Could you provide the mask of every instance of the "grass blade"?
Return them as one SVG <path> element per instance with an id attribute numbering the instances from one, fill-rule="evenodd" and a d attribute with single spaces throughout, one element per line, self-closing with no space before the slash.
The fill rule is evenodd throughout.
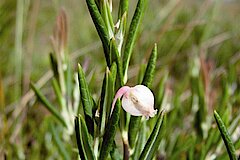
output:
<path id="1" fill-rule="evenodd" d="M 156 100 L 157 98 L 156 105 L 157 106 L 159 106 L 158 110 L 159 109 L 160 109 L 162 105 L 165 93 L 166 84 L 168 77 L 168 73 L 165 73 L 163 77 L 161 79 L 159 83 L 158 92 L 156 98 L 157 96 Z"/>
<path id="2" fill-rule="evenodd" d="M 31 82 L 31 87 L 35 93 L 38 98 L 44 105 L 57 119 L 66 127 L 67 127 L 67 125 L 65 121 L 58 111 L 56 109 L 47 99 L 36 86 L 32 83 Z"/>
<path id="3" fill-rule="evenodd" d="M 21 82 L 23 71 L 23 67 L 22 69 L 23 63 L 23 40 L 24 22 L 24 16 L 25 2 L 20 0 L 17 0 L 16 10 L 16 19 L 15 36 L 15 56 L 14 54 L 15 60 L 15 78 L 17 83 L 15 86 L 15 91 L 13 92 L 15 95 L 15 97 L 20 97 L 22 93 Z"/>
<path id="4" fill-rule="evenodd" d="M 70 156 L 67 151 L 64 147 L 64 145 L 60 139 L 59 134 L 57 134 L 56 130 L 53 125 L 54 124 L 50 123 L 50 129 L 52 133 L 53 137 L 53 139 L 55 142 L 59 151 L 62 156 L 64 160 L 69 160 L 71 159 Z"/>
<path id="5" fill-rule="evenodd" d="M 215 110 L 214 113 L 214 117 L 217 123 L 219 131 L 220 131 L 221 135 L 226 147 L 230 160 L 237 160 L 236 154 L 235 153 L 235 149 L 233 143 L 229 134 L 221 118 L 217 112 Z"/>
<path id="6" fill-rule="evenodd" d="M 80 157 L 82 158 L 80 159 L 86 159 L 93 160 L 95 159 L 92 148 L 90 142 L 91 137 L 89 135 L 86 124 L 82 116 L 80 114 L 79 116 L 75 118 L 75 128 L 77 143 Z"/>

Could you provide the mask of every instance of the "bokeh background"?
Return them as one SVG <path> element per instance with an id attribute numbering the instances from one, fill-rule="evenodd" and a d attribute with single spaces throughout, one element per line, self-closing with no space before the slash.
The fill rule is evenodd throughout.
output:
<path id="1" fill-rule="evenodd" d="M 66 11 L 68 23 L 68 53 L 71 58 L 72 67 L 76 70 L 77 62 L 87 66 L 86 73 L 88 82 L 93 95 L 99 96 L 106 66 L 102 46 L 88 11 L 84 0 L 52 0 L 48 1 L 34 0 L 0 0 L 0 7 L 0 159 L 6 155 L 14 159 L 41 159 L 58 157 L 56 150 L 50 141 L 51 137 L 48 131 L 49 112 L 37 102 L 35 97 L 30 88 L 30 81 L 38 83 L 42 88 L 43 93 L 47 95 L 49 99 L 54 99 L 50 85 L 51 72 L 50 68 L 49 53 L 53 52 L 50 38 L 53 34 L 56 17 L 62 7 Z M 229 84 L 230 92 L 234 93 L 235 100 L 230 96 L 229 100 L 233 106 L 232 117 L 236 116 L 239 111 L 240 100 L 239 96 L 240 82 L 240 1 L 234 0 L 149 0 L 131 60 L 129 74 L 129 85 L 136 84 L 138 78 L 137 74 L 141 68 L 141 64 L 146 63 L 154 43 L 158 43 L 158 58 L 153 90 L 157 90 L 157 85 L 164 74 L 168 71 L 167 89 L 181 101 L 181 105 L 189 105 L 189 91 L 191 87 L 189 72 L 199 61 L 195 61 L 196 57 L 200 60 L 200 64 L 205 76 L 204 82 L 209 99 L 209 107 L 213 108 L 220 103 L 219 97 L 224 89 L 225 83 Z M 131 19 L 137 0 L 130 0 L 128 20 Z M 113 13 L 115 17 L 114 21 L 117 22 L 118 1 L 113 1 Z M 179 114 L 184 118 L 184 109 Z"/>

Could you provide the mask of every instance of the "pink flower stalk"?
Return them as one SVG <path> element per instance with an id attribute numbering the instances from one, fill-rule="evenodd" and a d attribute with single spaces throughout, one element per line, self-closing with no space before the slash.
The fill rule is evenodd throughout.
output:
<path id="1" fill-rule="evenodd" d="M 112 112 L 114 107 L 117 100 L 117 99 L 122 97 L 122 106 L 124 110 L 134 116 L 144 116 L 148 119 L 150 117 L 154 117 L 157 112 L 157 108 L 155 111 L 154 108 L 154 98 L 153 94 L 150 89 L 143 85 L 137 85 L 133 87 L 125 86 L 121 87 L 117 92 L 114 99 L 112 104 L 112 108 L 111 112 Z"/>

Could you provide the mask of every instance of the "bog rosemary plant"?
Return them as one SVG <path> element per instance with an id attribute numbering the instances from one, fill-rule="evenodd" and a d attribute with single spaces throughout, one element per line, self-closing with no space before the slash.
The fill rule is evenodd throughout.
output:
<path id="1" fill-rule="evenodd" d="M 85 71 L 80 62 L 77 71 L 73 71 L 67 52 L 67 18 L 63 9 L 57 18 L 56 25 L 52 39 L 53 49 L 54 52 L 50 54 L 50 60 L 53 72 L 52 85 L 57 101 L 58 109 L 49 101 L 35 84 L 31 83 L 32 88 L 37 96 L 47 109 L 51 112 L 55 119 L 49 127 L 56 145 L 60 153 L 64 159 L 70 159 L 77 156 L 72 156 L 72 152 L 67 149 L 64 144 L 70 142 L 76 143 L 70 147 L 77 151 L 76 155 L 83 159 L 93 160 L 118 159 L 147 160 L 161 158 L 161 156 L 171 159 L 176 159 L 179 155 L 181 151 L 176 144 L 186 138 L 188 138 L 182 147 L 182 151 L 189 150 L 186 156 L 190 159 L 198 158 L 203 159 L 213 156 L 226 156 L 219 153 L 212 153 L 213 143 L 220 143 L 220 136 L 213 137 L 219 132 L 211 126 L 213 114 L 208 110 L 204 93 L 204 87 L 200 71 L 204 65 L 200 63 L 200 58 L 197 54 L 191 64 L 189 75 L 191 86 L 191 108 L 189 112 L 194 115 L 190 117 L 194 122 L 195 131 L 188 136 L 179 134 L 171 135 L 172 128 L 169 124 L 175 124 L 180 125 L 185 121 L 176 119 L 180 112 L 178 93 L 173 99 L 174 109 L 169 102 L 169 93 L 165 88 L 167 77 L 167 72 L 159 82 L 158 93 L 153 94 L 151 89 L 154 78 L 158 52 L 157 44 L 152 44 L 152 50 L 146 66 L 139 72 L 139 82 L 134 86 L 128 86 L 128 73 L 130 60 L 132 56 L 136 40 L 147 3 L 147 0 L 138 0 L 134 13 L 128 24 L 128 0 L 119 0 L 117 20 L 113 18 L 113 5 L 112 0 L 86 0 L 86 3 L 99 37 L 102 43 L 102 47 L 106 62 L 104 79 L 102 83 L 101 92 L 98 98 L 93 98 L 91 91 L 86 78 Z M 234 145 L 221 118 L 216 111 L 214 116 L 228 152 L 230 159 L 236 159 L 236 155 Z M 231 125 L 232 133 L 236 130 L 239 120 Z M 116 135 L 120 135 L 123 149 L 119 148 L 119 139 L 116 139 Z M 196 143 L 201 149 L 195 148 Z M 166 112 L 169 117 L 166 122 Z M 222 117 L 228 119 L 226 114 Z M 178 147 L 178 152 L 173 151 Z M 235 145 L 239 144 L 235 141 Z M 165 151 L 161 153 L 161 149 Z"/>
<path id="2" fill-rule="evenodd" d="M 157 48 L 156 44 L 154 45 L 142 83 L 142 87 L 131 88 L 125 85 L 127 81 L 128 68 L 134 45 L 139 28 L 142 19 L 146 4 L 146 0 L 139 0 L 138 2 L 128 30 L 127 29 L 128 1 L 124 0 L 120 1 L 119 6 L 118 19 L 114 22 L 112 14 L 112 1 L 110 0 L 101 1 L 87 0 L 87 5 L 91 16 L 101 40 L 105 56 L 107 66 L 100 99 L 100 104 L 96 106 L 89 104 L 93 104 L 91 95 L 82 93 L 89 90 L 85 88 L 87 83 L 80 80 L 85 78 L 81 71 L 81 67 L 79 67 L 79 82 L 82 102 L 85 109 L 83 110 L 91 109 L 90 115 L 85 112 L 85 116 L 89 115 L 90 122 L 80 114 L 75 120 L 76 134 L 78 141 L 78 147 L 81 159 L 90 159 L 94 157 L 94 159 L 106 159 L 111 157 L 113 159 L 119 159 L 118 154 L 118 148 L 116 148 L 115 136 L 118 126 L 121 133 L 124 149 L 123 155 L 124 159 L 135 159 L 134 157 L 142 159 L 146 159 L 154 157 L 155 152 L 151 152 L 156 149 L 160 142 L 159 138 L 161 127 L 163 120 L 163 116 L 162 111 L 154 118 L 158 120 L 152 133 L 150 131 L 150 136 L 148 141 L 142 141 L 141 144 L 142 148 L 137 148 L 136 144 L 138 133 L 147 131 L 145 130 L 140 130 L 139 124 L 142 120 L 146 126 L 146 120 L 140 116 L 153 117 L 158 111 L 151 108 L 148 109 L 148 105 L 152 104 L 153 108 L 154 98 L 150 98 L 150 103 L 147 103 L 147 96 L 144 89 L 151 86 L 153 79 L 157 56 Z M 123 97 L 122 106 L 126 106 L 125 111 L 121 107 L 121 102 L 117 100 L 121 95 L 126 96 L 125 101 Z M 84 138 L 92 139 L 94 140 L 87 143 L 85 148 Z M 117 94 L 120 96 L 115 96 L 115 100 L 113 100 L 115 93 L 121 87 Z M 146 108 L 138 111 L 136 108 Z M 86 151 L 86 146 L 88 149 L 90 145 L 90 150 Z M 151 109 L 155 112 L 150 114 Z M 138 106 L 134 109 L 136 102 Z M 139 96 L 143 97 L 140 101 Z M 125 91 L 126 87 L 129 91 Z M 87 134 L 87 137 L 82 136 Z M 89 129 L 87 131 L 84 127 Z M 135 117 L 137 115 L 140 117 Z"/>

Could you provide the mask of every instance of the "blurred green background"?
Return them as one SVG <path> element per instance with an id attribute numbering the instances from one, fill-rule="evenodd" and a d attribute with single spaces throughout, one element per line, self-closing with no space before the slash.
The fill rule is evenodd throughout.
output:
<path id="1" fill-rule="evenodd" d="M 49 112 L 43 107 L 39 107 L 41 103 L 35 103 L 35 98 L 29 87 L 30 81 L 38 82 L 40 86 L 44 86 L 42 90 L 50 99 L 54 99 L 52 89 L 48 88 L 51 75 L 49 57 L 49 53 L 53 51 L 50 39 L 53 33 L 56 17 L 60 9 L 64 8 L 67 14 L 68 22 L 68 53 L 72 59 L 72 65 L 75 70 L 78 62 L 87 66 L 86 74 L 93 94 L 99 95 L 106 65 L 100 41 L 86 6 L 85 1 L 81 0 L 53 0 L 47 1 L 33 0 L 0 0 L 0 7 L 0 156 L 9 155 L 10 159 L 55 158 L 59 155 L 53 151 L 57 150 L 50 141 L 51 137 L 48 131 Z M 129 74 L 129 84 L 136 84 L 137 77 L 141 64 L 146 62 L 154 43 L 158 43 L 158 60 L 153 88 L 155 92 L 160 79 L 168 72 L 167 88 L 170 92 L 175 105 L 182 107 L 189 105 L 189 93 L 191 89 L 191 81 L 189 74 L 197 64 L 199 60 L 206 95 L 210 111 L 221 103 L 226 85 L 230 92 L 227 101 L 233 107 L 231 113 L 232 117 L 239 115 L 240 95 L 240 1 L 234 0 L 149 0 L 131 60 Z M 137 1 L 133 0 L 129 5 L 129 20 L 130 20 Z M 113 1 L 113 10 L 115 17 L 114 21 L 117 22 L 118 1 Z M 183 110 L 179 110 L 179 115 L 187 119 L 189 115 Z M 189 129 L 185 123 L 185 133 Z"/>

